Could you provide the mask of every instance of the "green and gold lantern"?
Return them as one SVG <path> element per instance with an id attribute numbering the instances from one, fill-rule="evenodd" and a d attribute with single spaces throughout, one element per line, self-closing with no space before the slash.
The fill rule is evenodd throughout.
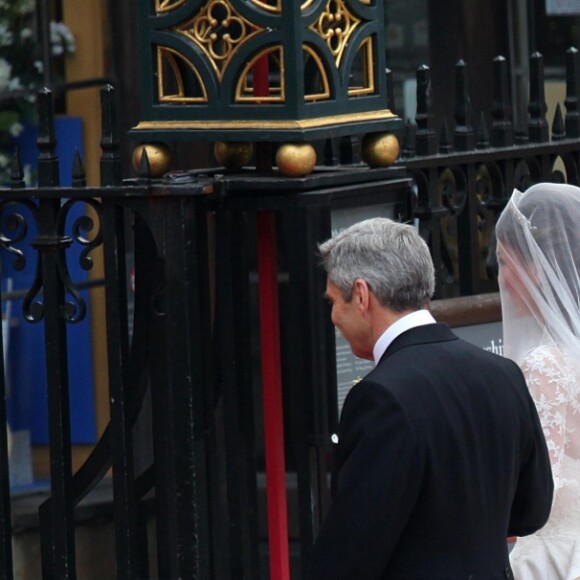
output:
<path id="1" fill-rule="evenodd" d="M 352 135 L 388 134 L 400 128 L 401 120 L 388 109 L 383 10 L 383 0 L 207 0 L 141 0 L 140 5 L 141 54 L 145 56 L 143 64 L 141 121 L 131 132 L 132 137 L 142 142 L 197 140 L 227 144 L 218 148 L 226 159 L 246 159 L 244 143 L 273 142 L 280 144 L 300 144 L 322 139 Z"/>

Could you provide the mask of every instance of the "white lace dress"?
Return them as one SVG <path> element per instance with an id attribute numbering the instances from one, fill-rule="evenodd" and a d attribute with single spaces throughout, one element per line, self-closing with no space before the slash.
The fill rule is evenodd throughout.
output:
<path id="1" fill-rule="evenodd" d="M 518 539 L 510 555 L 515 580 L 575 580 L 580 578 L 580 426 L 580 396 L 580 379 L 570 358 L 557 349 L 544 346 L 535 349 L 526 356 L 522 366 L 529 388 L 536 403 L 546 438 L 552 462 L 555 487 L 554 501 L 548 523 L 535 534 Z"/>

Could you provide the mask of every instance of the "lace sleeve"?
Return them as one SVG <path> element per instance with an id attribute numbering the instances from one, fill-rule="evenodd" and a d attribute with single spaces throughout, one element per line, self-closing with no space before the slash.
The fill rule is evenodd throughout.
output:
<path id="1" fill-rule="evenodd" d="M 536 405 L 546 439 L 555 479 L 560 475 L 562 462 L 565 452 L 567 437 L 566 414 L 570 391 L 570 385 L 574 380 L 574 374 L 570 365 L 563 354 L 558 350 L 545 347 L 540 347 L 527 355 L 522 365 L 522 369 L 529 389 Z"/>

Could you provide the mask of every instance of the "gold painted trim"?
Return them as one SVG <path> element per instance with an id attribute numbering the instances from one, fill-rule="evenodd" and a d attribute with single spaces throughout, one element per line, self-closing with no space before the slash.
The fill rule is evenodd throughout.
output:
<path id="1" fill-rule="evenodd" d="M 311 119 L 283 121 L 272 120 L 268 121 L 253 119 L 255 120 L 214 121 L 208 120 L 184 121 L 142 121 L 133 129 L 140 130 L 169 130 L 190 129 L 194 130 L 231 129 L 275 129 L 280 130 L 317 128 L 337 124 L 357 122 L 365 122 L 377 120 L 384 120 L 396 116 L 388 109 L 376 111 L 338 115 L 331 117 L 320 117 Z"/>
<path id="2" fill-rule="evenodd" d="M 257 35 L 265 33 L 267 29 L 249 20 L 235 10 L 231 4 L 224 0 L 209 0 L 193 18 L 173 28 L 173 32 L 184 36 L 201 50 L 214 70 L 220 82 L 234 55 L 244 44 Z M 225 11 L 226 16 L 219 21 L 212 10 L 220 8 Z M 229 27 L 236 23 L 240 29 L 238 36 L 232 37 Z"/>
<path id="3" fill-rule="evenodd" d="M 253 103 L 264 102 L 277 102 L 275 103 L 285 102 L 285 79 L 284 56 L 283 46 L 279 45 L 267 49 L 261 52 L 252 59 L 244 68 L 238 79 L 235 92 L 235 102 L 249 102 Z M 246 80 L 250 70 L 260 58 L 266 57 L 274 53 L 278 53 L 279 57 L 279 67 L 280 85 L 269 89 L 272 94 L 264 96 L 246 96 L 243 91 L 249 92 L 254 90 L 247 87 Z"/>
<path id="4" fill-rule="evenodd" d="M 259 0 L 250 0 L 250 3 L 270 13 L 279 14 L 282 12 L 282 5 L 281 0 L 277 0 L 275 6 L 272 6 L 266 3 Z"/>
<path id="5" fill-rule="evenodd" d="M 349 96 L 358 96 L 367 94 L 371 94 L 375 92 L 375 83 L 374 60 L 372 41 L 372 37 L 367 37 L 361 44 L 356 54 L 362 50 L 366 53 L 364 57 L 366 83 L 366 85 L 361 87 L 349 87 L 347 92 Z"/>
<path id="6" fill-rule="evenodd" d="M 315 62 L 319 70 L 322 79 L 323 87 L 323 93 L 305 94 L 304 99 L 308 102 L 320 100 L 326 100 L 330 98 L 330 88 L 328 80 L 327 73 L 321 58 L 309 45 L 303 43 L 302 47 L 304 52 L 306 52 Z"/>
<path id="7" fill-rule="evenodd" d="M 362 21 L 349 11 L 348 7 L 344 0 L 329 0 L 324 10 L 320 15 L 317 21 L 307 27 L 316 34 L 325 42 L 334 58 L 337 66 L 339 67 L 350 38 Z"/>
<path id="8" fill-rule="evenodd" d="M 158 97 L 160 102 L 208 103 L 207 91 L 201 76 L 193 64 L 180 53 L 174 49 L 162 46 L 157 46 L 157 73 Z M 203 96 L 199 97 L 189 97 L 185 96 L 183 81 L 182 76 L 176 62 L 178 57 L 192 70 L 201 88 Z M 167 95 L 164 92 L 164 83 L 163 64 L 164 59 L 169 63 L 174 73 L 178 86 L 179 94 Z"/>
<path id="9" fill-rule="evenodd" d="M 171 11 L 177 8 L 186 3 L 187 0 L 156 0 L 155 9 L 156 13 L 162 13 Z"/>

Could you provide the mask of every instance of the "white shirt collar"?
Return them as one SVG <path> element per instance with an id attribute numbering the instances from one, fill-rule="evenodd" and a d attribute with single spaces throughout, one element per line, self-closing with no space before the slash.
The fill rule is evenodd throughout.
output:
<path id="1" fill-rule="evenodd" d="M 376 366 L 390 344 L 402 333 L 412 328 L 419 326 L 436 323 L 436 321 L 428 310 L 422 309 L 408 314 L 399 319 L 387 328 L 375 344 L 373 351 L 373 357 Z"/>

